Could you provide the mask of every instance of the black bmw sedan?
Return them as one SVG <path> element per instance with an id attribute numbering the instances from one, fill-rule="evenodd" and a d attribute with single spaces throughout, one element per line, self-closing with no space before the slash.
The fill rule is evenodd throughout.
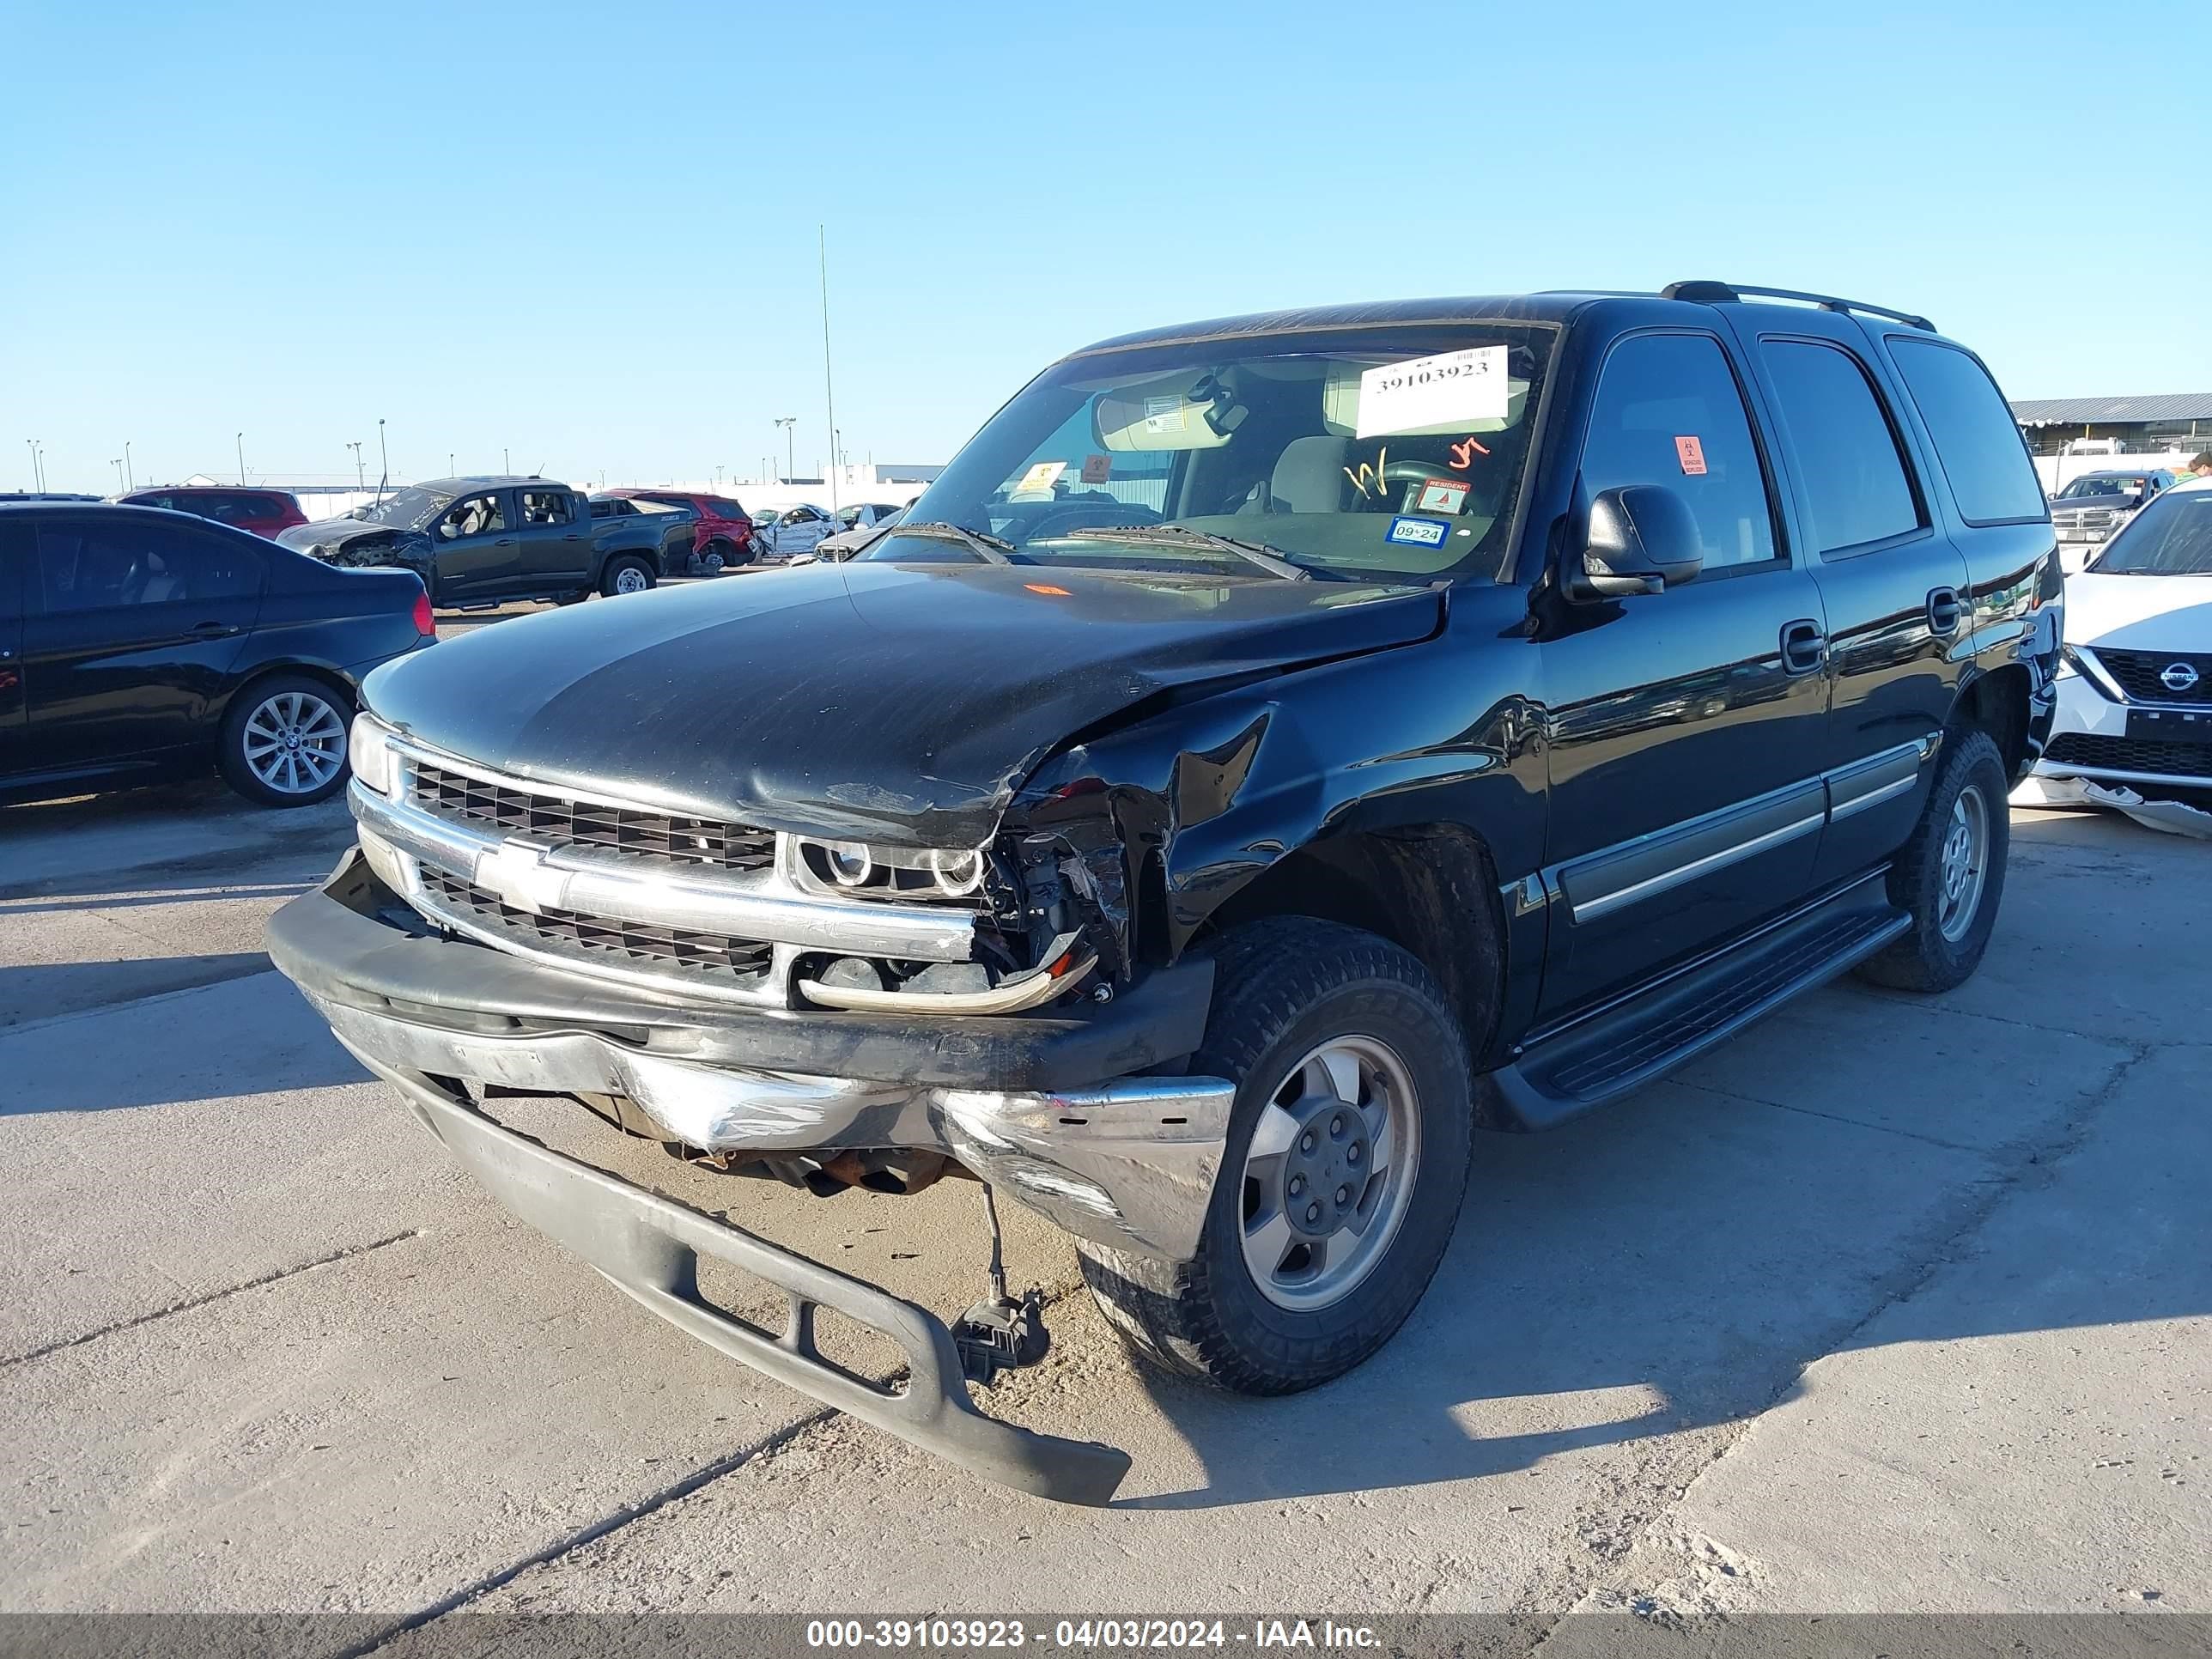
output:
<path id="1" fill-rule="evenodd" d="M 0 801 L 33 799 L 161 781 L 213 764 L 239 793 L 265 805 L 306 805 L 333 795 L 346 779 L 349 725 L 360 678 L 380 664 L 434 641 L 432 611 L 419 579 L 405 570 L 334 568 L 246 532 L 179 513 L 120 504 L 0 503 Z"/>

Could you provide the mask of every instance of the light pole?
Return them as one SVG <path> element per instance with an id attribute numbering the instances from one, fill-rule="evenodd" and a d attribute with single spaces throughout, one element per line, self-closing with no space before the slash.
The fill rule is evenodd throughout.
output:
<path id="1" fill-rule="evenodd" d="M 448 476 L 454 476 L 457 471 L 455 465 L 455 452 L 449 452 L 449 461 Z"/>
<path id="2" fill-rule="evenodd" d="M 124 459 L 125 473 L 126 489 L 135 490 L 135 476 L 132 471 L 131 454 L 131 445 L 130 441 L 125 441 Z"/>
<path id="3" fill-rule="evenodd" d="M 829 307 L 826 267 L 826 228 L 817 223 L 817 242 L 821 278 L 823 332 L 826 422 L 832 432 L 831 468 L 830 480 L 830 507 L 833 510 L 839 505 L 836 475 L 839 460 L 835 421 L 834 391 L 832 383 Z"/>
<path id="4" fill-rule="evenodd" d="M 388 479 L 389 465 L 385 431 L 386 421 L 380 416 L 378 422 L 380 460 L 383 478 Z"/>
<path id="5" fill-rule="evenodd" d="M 246 482 L 246 466 L 243 459 L 242 447 L 242 431 L 235 434 L 240 470 L 240 485 L 244 486 Z"/>
<path id="6" fill-rule="evenodd" d="M 797 416 L 775 418 L 774 424 L 785 431 L 787 438 L 787 466 L 782 482 L 788 483 L 795 471 L 794 447 L 795 440 L 793 430 Z"/>
<path id="7" fill-rule="evenodd" d="M 124 483 L 123 461 L 121 457 L 112 458 L 111 463 L 118 468 L 118 483 L 119 488 L 125 488 Z"/>
<path id="8" fill-rule="evenodd" d="M 36 440 L 26 438 L 27 447 L 33 463 L 32 479 L 33 492 L 42 493 L 42 485 L 40 480 Z"/>
<path id="9" fill-rule="evenodd" d="M 365 465 L 362 459 L 363 441 L 352 441 L 345 446 L 353 452 L 356 462 L 357 488 L 365 492 Z"/>

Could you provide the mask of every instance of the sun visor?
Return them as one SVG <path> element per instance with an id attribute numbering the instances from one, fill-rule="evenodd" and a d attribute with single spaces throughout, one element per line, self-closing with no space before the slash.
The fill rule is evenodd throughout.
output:
<path id="1" fill-rule="evenodd" d="M 1322 418 L 1326 430 L 1333 435 L 1351 436 L 1357 433 L 1361 378 L 1364 366 L 1358 363 L 1334 363 L 1323 385 Z M 1426 426 L 1392 434 L 1395 436 L 1456 435 L 1498 432 L 1519 425 L 1523 417 L 1529 382 L 1522 379 L 1508 380 L 1507 412 L 1503 418 L 1478 419 Z"/>
<path id="2" fill-rule="evenodd" d="M 1206 418 L 1213 405 L 1210 399 L 1194 400 L 1190 394 L 1201 374 L 1188 372 L 1123 386 L 1099 396 L 1093 411 L 1098 443 L 1111 453 L 1180 451 L 1218 447 L 1228 441 L 1229 434 L 1217 431 Z"/>

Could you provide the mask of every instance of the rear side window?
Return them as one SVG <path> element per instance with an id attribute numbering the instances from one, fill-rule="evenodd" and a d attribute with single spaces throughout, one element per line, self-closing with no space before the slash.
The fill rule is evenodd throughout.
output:
<path id="1" fill-rule="evenodd" d="M 570 498 L 565 491 L 551 490 L 523 490 L 520 495 L 522 520 L 526 525 L 549 526 L 569 523 L 574 519 Z"/>
<path id="2" fill-rule="evenodd" d="M 732 520 L 743 520 L 745 516 L 744 510 L 735 501 L 725 498 L 711 498 L 708 504 L 718 517 Z"/>
<path id="3" fill-rule="evenodd" d="M 1810 342 L 1762 341 L 1761 352 L 1775 387 L 1779 411 L 1804 496 L 1815 550 L 1827 553 L 1899 538 L 1925 527 L 1897 441 L 1863 365 L 1840 348 Z"/>
<path id="4" fill-rule="evenodd" d="M 1708 570 L 1761 563 L 1776 558 L 1770 501 L 1740 388 L 1718 342 L 1701 335 L 1651 335 L 1629 337 L 1613 349 L 1606 362 L 1592 411 L 1580 470 L 1586 495 L 1636 484 L 1663 484 L 1686 500 L 1698 524 Z"/>
<path id="5" fill-rule="evenodd" d="M 194 536 L 165 525 L 145 526 L 103 522 L 40 526 L 38 540 L 45 607 L 49 614 L 156 604 L 197 604 L 250 597 L 260 588 L 264 566 L 246 538 Z"/>
<path id="6" fill-rule="evenodd" d="M 1965 351 L 1922 339 L 1890 335 L 1891 356 L 1931 436 L 1938 460 L 1963 519 L 1972 526 L 2039 520 L 2046 514 L 2043 492 L 2008 405 L 1984 368 Z"/>

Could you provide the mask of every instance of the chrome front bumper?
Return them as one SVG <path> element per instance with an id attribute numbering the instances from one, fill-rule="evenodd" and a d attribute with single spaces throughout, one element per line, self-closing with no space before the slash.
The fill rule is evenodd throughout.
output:
<path id="1" fill-rule="evenodd" d="M 455 1030 L 349 1005 L 306 991 L 342 1043 L 380 1075 L 424 1082 L 441 1077 L 526 1093 L 624 1096 L 670 1139 L 709 1152 L 752 1153 L 895 1148 L 941 1151 L 1003 1193 L 1081 1237 L 1170 1261 L 1192 1258 L 1224 1157 L 1233 1085 L 1212 1078 L 1128 1078 L 1081 1090 L 1005 1091 L 902 1084 L 696 1064 L 654 1054 L 586 1030 L 501 1036 Z"/>

